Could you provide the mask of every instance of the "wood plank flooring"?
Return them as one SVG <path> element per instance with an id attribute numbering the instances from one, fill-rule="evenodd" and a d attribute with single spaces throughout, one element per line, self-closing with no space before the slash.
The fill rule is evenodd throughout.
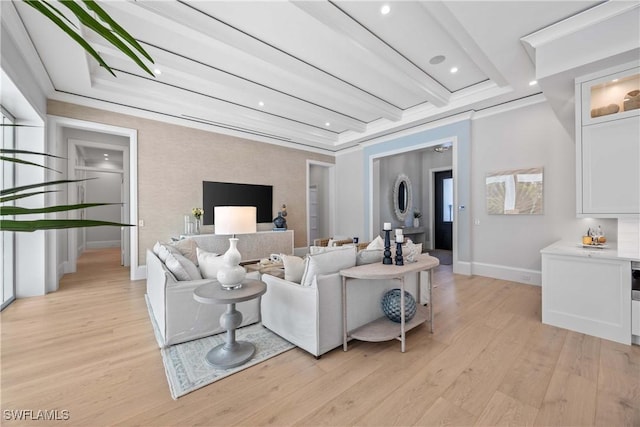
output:
<path id="1" fill-rule="evenodd" d="M 43 425 L 43 420 L 12 421 L 9 411 L 68 410 L 69 420 L 45 421 L 49 424 L 89 426 L 284 425 L 449 425 L 640 426 L 640 346 L 627 346 L 548 326 L 540 323 L 540 288 L 488 278 L 452 275 L 450 266 L 440 266 L 434 274 L 436 311 L 434 335 L 425 324 L 408 333 L 407 352 L 402 355 L 399 342 L 375 343 L 353 342 L 346 354 L 340 347 L 317 360 L 298 348 L 172 401 L 144 300 L 145 281 L 129 281 L 127 269 L 120 267 L 118 250 L 91 250 L 81 256 L 77 273 L 65 276 L 59 291 L 46 296 L 18 300 L 0 314 L 1 340 L 0 416 L 2 425 Z"/>

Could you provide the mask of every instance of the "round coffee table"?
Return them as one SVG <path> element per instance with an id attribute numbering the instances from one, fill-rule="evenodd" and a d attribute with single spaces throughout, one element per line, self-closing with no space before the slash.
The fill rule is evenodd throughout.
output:
<path id="1" fill-rule="evenodd" d="M 218 282 L 211 282 L 198 287 L 194 291 L 194 299 L 200 303 L 209 304 L 227 304 L 227 311 L 220 316 L 220 325 L 227 331 L 225 343 L 218 345 L 207 353 L 206 359 L 209 364 L 218 368 L 226 369 L 239 366 L 251 359 L 255 352 L 255 347 L 252 343 L 245 341 L 236 341 L 235 331 L 242 321 L 242 314 L 236 310 L 236 303 L 258 298 L 266 292 L 266 284 L 258 280 L 247 279 L 242 282 L 242 288 L 228 290 L 222 288 Z"/>

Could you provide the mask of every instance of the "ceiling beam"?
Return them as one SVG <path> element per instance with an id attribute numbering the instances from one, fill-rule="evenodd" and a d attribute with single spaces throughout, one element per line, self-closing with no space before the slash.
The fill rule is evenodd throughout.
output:
<path id="1" fill-rule="evenodd" d="M 326 93 L 330 91 L 341 95 L 343 102 L 348 102 L 354 105 L 359 104 L 380 116 L 392 121 L 400 120 L 402 116 L 402 110 L 395 106 L 280 50 L 196 9 L 197 3 L 192 5 L 176 2 L 111 2 L 108 7 L 118 8 L 127 13 L 136 14 L 135 8 L 154 13 L 154 22 L 159 18 L 165 18 L 165 24 L 178 30 L 182 34 L 188 37 L 194 38 L 205 44 L 212 39 L 219 43 L 223 43 L 246 55 L 250 55 L 265 62 L 280 67 L 284 72 L 297 75 L 304 78 L 308 87 L 315 87 Z M 145 13 L 136 13 L 141 19 L 149 19 L 149 15 Z"/>
<path id="2" fill-rule="evenodd" d="M 330 2 L 306 1 L 294 1 L 293 4 L 329 28 L 343 35 L 347 41 L 368 52 L 373 56 L 382 60 L 391 68 L 402 75 L 402 78 L 394 79 L 397 84 L 405 84 L 411 90 L 418 89 L 425 94 L 429 102 L 438 107 L 446 105 L 451 94 L 446 88 L 398 52 L 352 18 L 337 6 Z"/>

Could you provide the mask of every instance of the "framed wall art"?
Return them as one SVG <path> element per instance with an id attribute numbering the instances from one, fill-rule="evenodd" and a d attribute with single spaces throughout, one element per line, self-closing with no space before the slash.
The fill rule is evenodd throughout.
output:
<path id="1" fill-rule="evenodd" d="M 486 199 L 488 214 L 512 215 L 517 214 L 538 215 L 543 214 L 543 167 L 536 168 L 519 169 L 491 172 L 486 175 Z"/>

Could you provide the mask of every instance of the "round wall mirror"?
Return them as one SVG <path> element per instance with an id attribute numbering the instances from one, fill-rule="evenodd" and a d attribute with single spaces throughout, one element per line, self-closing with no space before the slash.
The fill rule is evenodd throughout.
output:
<path id="1" fill-rule="evenodd" d="M 396 179 L 393 191 L 393 197 L 394 211 L 396 216 L 400 221 L 404 221 L 406 219 L 408 212 L 412 205 L 412 193 L 411 182 L 408 176 L 404 174 L 400 174 Z"/>

